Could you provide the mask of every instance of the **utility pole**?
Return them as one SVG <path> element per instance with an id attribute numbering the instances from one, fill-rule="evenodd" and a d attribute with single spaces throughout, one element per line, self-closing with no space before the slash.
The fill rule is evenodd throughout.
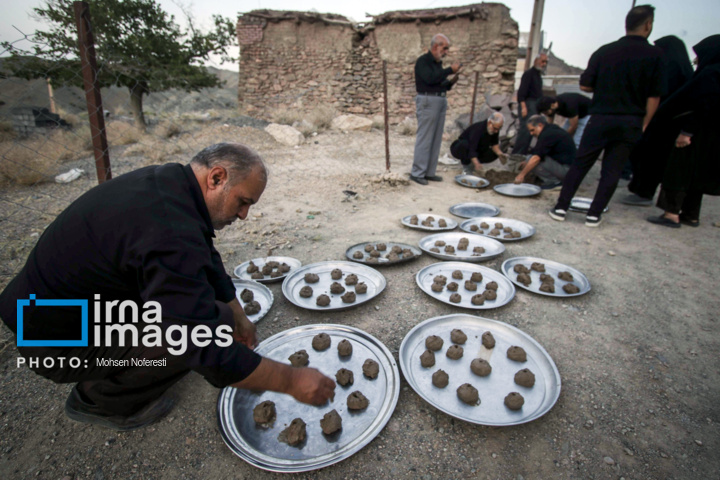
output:
<path id="1" fill-rule="evenodd" d="M 542 20 L 545 0 L 535 0 L 531 25 L 525 62 L 524 70 L 527 70 L 532 64 L 534 57 L 539 54 L 542 32 Z"/>

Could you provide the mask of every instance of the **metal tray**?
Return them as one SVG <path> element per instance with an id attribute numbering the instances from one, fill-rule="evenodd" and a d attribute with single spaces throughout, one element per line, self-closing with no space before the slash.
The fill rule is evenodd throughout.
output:
<path id="1" fill-rule="evenodd" d="M 416 259 L 422 255 L 422 251 L 416 247 L 406 244 L 395 242 L 388 242 L 378 241 L 376 242 L 365 242 L 349 247 L 346 253 L 346 257 L 351 261 L 364 264 L 372 267 L 393 265 L 408 262 Z M 365 245 L 376 245 L 379 243 L 385 243 L 387 249 L 381 253 L 381 257 L 378 257 L 378 262 L 374 263 L 367 261 L 371 258 L 365 250 Z M 413 252 L 413 256 L 405 258 L 401 253 L 399 260 L 392 262 L 385 257 L 385 255 L 389 254 L 393 246 L 398 246 L 404 249 L 409 249 Z M 355 259 L 353 256 L 356 251 L 359 251 L 363 253 L 363 259 Z"/>
<path id="2" fill-rule="evenodd" d="M 556 297 L 572 297 L 582 295 L 590 291 L 591 288 L 590 283 L 585 275 L 576 269 L 554 261 L 533 257 L 524 256 L 507 259 L 501 266 L 502 273 L 516 285 L 528 291 L 542 295 Z M 528 287 L 516 280 L 518 274 L 514 270 L 515 264 L 523 264 L 529 269 L 533 262 L 543 263 L 547 274 L 552 274 L 555 278 L 555 293 L 544 292 L 539 290 L 541 284 L 540 279 L 541 273 L 532 270 L 530 274 L 532 282 Z M 575 294 L 568 294 L 561 288 L 567 283 L 573 283 L 581 290 Z M 573 276 L 573 282 L 566 282 L 557 278 L 558 274 L 563 271 L 569 271 Z"/>
<path id="3" fill-rule="evenodd" d="M 234 272 L 235 276 L 241 279 L 254 281 L 262 283 L 272 283 L 281 281 L 290 273 L 302 265 L 301 261 L 292 257 L 278 256 L 268 256 L 270 257 L 257 258 L 247 261 L 235 267 Z M 278 261 L 280 264 L 285 263 L 291 267 L 290 271 L 280 276 L 273 278 L 267 276 L 263 279 L 252 279 L 251 274 L 247 273 L 247 268 L 251 260 L 258 268 L 262 268 L 267 263 L 271 261 Z"/>
<path id="4" fill-rule="evenodd" d="M 493 186 L 493 190 L 500 194 L 515 197 L 524 197 L 537 195 L 542 191 L 540 187 L 536 185 L 526 183 L 516 184 L 508 183 L 506 184 L 501 184 Z"/>
<path id="5" fill-rule="evenodd" d="M 456 418 L 480 425 L 501 426 L 517 425 L 535 420 L 549 411 L 557 401 L 561 390 L 561 380 L 559 372 L 551 357 L 541 345 L 526 333 L 508 324 L 480 317 L 462 314 L 454 314 L 429 319 L 415 326 L 403 339 L 399 353 L 400 365 L 407 382 L 422 398 L 436 408 Z M 442 351 L 435 352 L 436 365 L 430 368 L 421 367 L 419 358 L 425 349 L 425 339 L 432 334 L 444 339 Z M 464 356 L 458 360 L 449 360 L 444 353 L 451 344 L 450 331 L 456 328 L 461 329 L 468 337 L 464 350 Z M 481 403 L 476 406 L 467 405 L 457 398 L 456 389 L 464 383 L 469 383 L 479 390 Z M 526 367 L 535 374 L 536 382 L 533 388 L 522 387 L 514 383 L 514 373 Z M 492 365 L 492 373 L 486 377 L 479 377 L 470 371 L 470 361 L 475 358 L 483 358 Z M 504 406 L 504 396 L 513 391 L 523 394 L 525 402 L 521 410 L 513 411 Z M 527 352 L 527 361 L 523 363 L 511 361 L 505 356 L 509 346 L 521 346 Z M 442 368 L 449 376 L 449 384 L 443 390 L 432 385 L 432 374 Z M 489 330 L 497 340 L 494 349 L 486 349 L 481 342 L 481 335 Z"/>
<path id="6" fill-rule="evenodd" d="M 482 188 L 487 187 L 490 183 L 487 179 L 473 175 L 467 174 L 461 174 L 456 176 L 455 177 L 455 181 L 462 186 L 473 188 Z"/>
<path id="7" fill-rule="evenodd" d="M 493 259 L 501 255 L 505 250 L 505 246 L 501 243 L 491 238 L 477 235 L 469 235 L 459 232 L 448 232 L 426 236 L 419 241 L 419 247 L 426 253 L 432 256 L 443 260 L 473 262 L 481 262 Z M 444 247 L 439 247 L 440 253 L 430 251 L 430 249 L 435 247 L 435 242 L 441 240 L 455 247 L 455 254 L 444 253 Z M 462 251 L 457 249 L 457 245 L 459 241 L 463 237 L 467 238 L 469 242 L 467 250 Z M 478 246 L 485 247 L 485 252 L 479 255 L 473 255 L 473 248 Z"/>
<path id="8" fill-rule="evenodd" d="M 500 211 L 497 207 L 485 203 L 471 202 L 453 205 L 449 208 L 450 213 L 459 217 L 466 218 L 493 216 L 493 217 L 499 215 Z"/>
<path id="9" fill-rule="evenodd" d="M 571 201 L 570 205 L 569 210 L 584 213 L 588 212 L 593 200 L 592 198 L 582 197 L 574 197 Z M 603 211 L 604 213 L 608 212 L 609 208 L 607 205 Z"/>
<path id="10" fill-rule="evenodd" d="M 482 235 L 503 242 L 510 242 L 523 240 L 532 236 L 536 231 L 534 226 L 522 221 L 508 218 L 494 217 L 481 217 L 469 219 L 461 223 L 460 227 L 462 230 L 475 235 Z M 501 232 L 500 236 L 493 236 L 488 233 L 495 228 L 494 225 L 499 222 L 503 225 L 521 233 L 521 237 L 517 238 L 504 238 L 505 232 Z M 484 222 L 491 226 L 487 229 L 480 228 L 480 224 Z M 478 225 L 478 230 L 474 231 L 469 228 L 474 225 Z"/>
<path id="11" fill-rule="evenodd" d="M 289 301 L 299 307 L 311 310 L 322 311 L 334 311 L 343 310 L 355 307 L 370 300 L 381 293 L 386 285 L 386 280 L 382 274 L 373 268 L 353 262 L 341 261 L 326 261 L 303 266 L 288 275 L 282 285 L 282 292 Z M 331 294 L 329 288 L 334 281 L 330 277 L 331 271 L 336 268 L 342 269 L 343 277 L 338 282 L 348 290 L 355 291 L 354 286 L 347 286 L 344 282 L 345 277 L 353 272 L 358 278 L 358 283 L 363 282 L 367 285 L 367 294 L 356 294 L 356 301 L 351 304 L 344 303 L 340 297 L 344 294 Z M 327 294 L 331 300 L 330 305 L 322 307 L 316 305 L 316 297 L 321 294 Z M 313 296 L 309 298 L 300 297 L 299 292 L 305 284 L 313 288 Z M 305 273 L 315 273 L 321 278 L 317 283 L 309 284 L 305 282 L 304 277 Z"/>
<path id="12" fill-rule="evenodd" d="M 498 271 L 486 267 L 460 262 L 440 262 L 428 266 L 419 271 L 416 276 L 416 283 L 423 291 L 432 297 L 449 305 L 476 310 L 498 308 L 510 302 L 515 297 L 515 289 L 512 283 Z M 431 286 L 436 275 L 443 275 L 448 278 L 448 283 L 454 281 L 459 284 L 458 292 L 462 297 L 461 303 L 450 302 L 449 297 L 453 293 L 444 288 L 443 292 L 433 292 Z M 485 285 L 492 281 L 498 282 L 497 298 L 491 301 L 487 299 L 483 305 L 473 305 L 470 298 L 476 294 L 480 294 L 485 291 Z M 469 279 L 472 272 L 480 272 L 484 277 L 476 292 L 471 292 L 464 289 L 464 280 Z M 452 272 L 456 270 L 461 270 L 465 276 L 463 280 L 452 279 Z"/>
<path id="13" fill-rule="evenodd" d="M 218 400 L 218 420 L 223 440 L 234 453 L 253 466 L 275 472 L 303 472 L 329 466 L 353 455 L 373 440 L 382 430 L 389 420 L 397 404 L 400 387 L 400 379 L 398 367 L 390 351 L 376 338 L 357 328 L 339 325 L 325 324 L 297 327 L 277 334 L 263 341 L 255 351 L 268 358 L 285 363 L 292 353 L 304 349 L 309 353 L 309 365 L 334 379 L 336 371 L 342 367 L 354 372 L 354 384 L 346 387 L 336 386 L 334 401 L 320 407 L 300 403 L 290 396 L 273 392 L 255 392 L 227 387 L 221 391 Z M 307 439 L 300 449 L 277 441 L 278 434 L 297 416 L 306 422 Z M 256 427 L 251 410 L 264 400 L 274 401 L 278 417 L 271 428 Z M 342 430 L 329 436 L 322 434 L 319 423 L 324 414 L 334 409 L 342 416 Z M 347 395 L 359 389 L 370 401 L 368 408 L 360 413 L 349 412 L 346 406 Z M 331 336 L 332 347 L 322 352 L 315 351 L 311 346 L 312 338 L 319 333 L 326 333 Z M 367 358 L 375 360 L 380 367 L 379 376 L 372 381 L 362 375 L 362 365 Z M 346 359 L 338 356 L 336 346 L 344 338 L 353 344 L 353 355 Z"/>
<path id="14" fill-rule="evenodd" d="M 254 315 L 247 315 L 248 319 L 253 323 L 257 323 L 261 319 L 268 313 L 272 306 L 274 301 L 274 297 L 272 291 L 266 286 L 254 281 L 246 280 L 232 279 L 236 289 L 236 297 L 241 305 L 245 305 L 244 304 L 240 297 L 242 290 L 247 288 L 253 292 L 255 300 L 261 305 L 261 311 Z"/>
<path id="15" fill-rule="evenodd" d="M 456 221 L 450 218 L 435 214 L 429 213 L 427 214 L 417 214 L 418 220 L 418 225 L 414 225 L 410 224 L 411 215 L 406 216 L 401 219 L 401 223 L 405 226 L 414 229 L 426 231 L 449 231 L 455 229 L 458 225 Z M 435 220 L 432 225 L 437 225 L 440 219 L 444 219 L 446 221 L 447 227 L 440 227 L 436 226 L 432 227 L 428 227 L 421 224 L 428 216 L 433 216 Z"/>

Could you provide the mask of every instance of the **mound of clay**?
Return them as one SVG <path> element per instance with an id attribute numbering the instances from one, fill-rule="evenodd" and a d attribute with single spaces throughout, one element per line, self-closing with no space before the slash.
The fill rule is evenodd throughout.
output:
<path id="1" fill-rule="evenodd" d="M 264 279 L 264 275 L 261 272 L 257 271 L 251 275 L 251 279 L 255 279 L 256 280 L 260 279 Z"/>
<path id="2" fill-rule="evenodd" d="M 435 365 L 435 356 L 432 350 L 425 350 L 421 356 L 420 355 L 421 365 L 422 367 L 427 368 L 431 367 Z"/>
<path id="3" fill-rule="evenodd" d="M 427 337 L 425 343 L 426 348 L 433 351 L 437 351 L 441 349 L 443 345 L 444 341 L 441 337 L 434 335 L 430 335 L 432 336 Z"/>
<path id="4" fill-rule="evenodd" d="M 291 269 L 290 265 L 286 264 L 287 263 L 282 263 L 279 268 L 279 271 L 282 273 L 288 273 Z"/>
<path id="5" fill-rule="evenodd" d="M 553 284 L 555 283 L 555 279 L 550 274 L 542 273 L 540 276 L 540 281 L 543 283 L 549 283 Z"/>
<path id="6" fill-rule="evenodd" d="M 463 279 L 463 272 L 459 270 L 456 270 L 452 272 L 452 278 L 455 279 Z"/>
<path id="7" fill-rule="evenodd" d="M 387 248 L 386 244 L 382 243 L 380 243 L 376 245 L 376 250 L 379 251 L 385 251 Z"/>
<path id="8" fill-rule="evenodd" d="M 319 306 L 328 306 L 330 303 L 330 298 L 328 295 L 322 294 L 318 296 L 316 300 L 316 304 Z"/>
<path id="9" fill-rule="evenodd" d="M 299 293 L 300 297 L 307 298 L 309 298 L 313 296 L 313 289 L 308 286 L 304 286 L 300 289 Z"/>
<path id="10" fill-rule="evenodd" d="M 271 279 L 272 278 L 277 278 L 281 276 L 282 276 L 282 272 L 281 272 L 278 270 L 274 271 L 270 274 Z"/>
<path id="11" fill-rule="evenodd" d="M 443 285 L 445 285 L 447 282 L 447 278 L 443 275 L 438 275 L 434 277 L 433 282 L 435 283 L 439 283 Z"/>
<path id="12" fill-rule="evenodd" d="M 447 223 L 445 219 L 440 219 L 438 222 L 438 227 L 443 228 L 447 227 Z"/>
<path id="13" fill-rule="evenodd" d="M 564 281 L 571 282 L 573 281 L 573 277 L 571 273 L 566 271 L 565 271 L 558 273 L 558 277 L 559 279 Z"/>
<path id="14" fill-rule="evenodd" d="M 449 254 L 454 254 L 455 252 L 455 247 L 451 245 L 446 245 L 444 249 L 445 252 Z"/>
<path id="15" fill-rule="evenodd" d="M 392 252 L 385 256 L 391 262 L 397 262 L 400 258 L 397 253 L 393 252 Z"/>
<path id="16" fill-rule="evenodd" d="M 485 360 L 480 358 L 476 358 L 471 361 L 470 367 L 471 371 L 476 375 L 483 377 L 488 376 L 492 372 L 492 368 L 490 364 Z"/>
<path id="17" fill-rule="evenodd" d="M 461 295 L 454 293 L 450 295 L 449 300 L 450 302 L 455 303 L 459 303 L 463 300 L 462 299 Z"/>
<path id="18" fill-rule="evenodd" d="M 473 295 L 471 299 L 471 303 L 474 305 L 483 305 L 485 301 L 485 296 L 481 294 L 475 294 L 477 295 Z"/>
<path id="19" fill-rule="evenodd" d="M 248 289 L 243 289 L 240 295 L 241 300 L 246 303 L 251 301 L 254 299 L 254 295 L 252 291 Z"/>
<path id="20" fill-rule="evenodd" d="M 444 285 L 440 283 L 433 283 L 431 287 L 432 291 L 439 293 L 443 291 L 444 289 Z"/>
<path id="21" fill-rule="evenodd" d="M 336 373 L 336 380 L 339 385 L 343 386 L 352 385 L 354 382 L 354 375 L 352 371 L 344 368 L 340 368 Z"/>
<path id="22" fill-rule="evenodd" d="M 371 359 L 366 359 L 364 363 L 362 368 L 364 376 L 369 379 L 374 379 L 378 377 L 379 371 L 379 366 L 377 362 Z"/>
<path id="23" fill-rule="evenodd" d="M 522 233 L 518 231 L 514 231 L 510 234 L 512 238 L 520 238 L 522 237 Z"/>
<path id="24" fill-rule="evenodd" d="M 358 283 L 358 279 L 357 275 L 353 274 L 349 274 L 345 279 L 345 284 L 349 286 L 351 285 L 355 285 Z"/>
<path id="25" fill-rule="evenodd" d="M 340 341 L 337 347 L 338 352 L 339 356 L 344 357 L 352 355 L 353 350 L 352 345 L 348 340 L 344 339 Z"/>
<path id="26" fill-rule="evenodd" d="M 434 386 L 440 388 L 444 388 L 448 385 L 449 381 L 449 377 L 447 373 L 441 369 L 437 371 L 432 375 L 432 382 Z"/>
<path id="27" fill-rule="evenodd" d="M 344 293 L 345 289 L 341 284 L 337 282 L 333 282 L 330 287 L 330 292 L 334 294 L 339 294 Z"/>
<path id="28" fill-rule="evenodd" d="M 504 227 L 503 230 L 503 232 L 507 233 L 511 233 L 513 231 L 511 227 Z"/>
<path id="29" fill-rule="evenodd" d="M 454 292 L 455 292 L 458 290 L 459 286 L 456 282 L 450 282 L 447 286 L 447 290 Z"/>
<path id="30" fill-rule="evenodd" d="M 514 379 L 515 383 L 521 386 L 530 388 L 534 386 L 535 382 L 535 375 L 528 369 L 526 368 L 519 371 L 515 374 Z"/>
<path id="31" fill-rule="evenodd" d="M 507 357 L 511 360 L 520 362 L 524 362 L 528 359 L 525 351 L 522 347 L 516 346 L 511 346 L 507 351 Z"/>
<path id="32" fill-rule="evenodd" d="M 374 246 L 370 244 L 366 244 L 364 248 L 365 252 L 369 253 L 374 250 L 375 250 Z"/>
<path id="33" fill-rule="evenodd" d="M 465 281 L 464 288 L 469 291 L 477 291 L 477 285 L 475 282 L 468 280 L 469 281 Z"/>
<path id="34" fill-rule="evenodd" d="M 306 437 L 306 424 L 301 418 L 295 418 L 288 427 L 281 432 L 278 437 L 278 440 L 292 446 L 298 445 L 304 441 Z"/>
<path id="35" fill-rule="evenodd" d="M 411 249 L 407 248 L 405 249 L 403 249 L 402 252 L 403 258 L 408 259 L 414 257 L 415 255 Z"/>
<path id="36" fill-rule="evenodd" d="M 526 286 L 530 285 L 532 281 L 530 276 L 526 273 L 522 273 L 522 274 L 517 275 L 517 281 L 522 284 Z"/>
<path id="37" fill-rule="evenodd" d="M 309 356 L 305 350 L 301 350 L 292 354 L 288 359 L 293 367 L 303 367 L 308 365 L 309 361 Z"/>
<path id="38" fill-rule="evenodd" d="M 359 251 L 354 252 L 353 257 L 355 259 L 360 259 L 364 258 L 364 254 L 361 251 L 357 250 Z"/>
<path id="39" fill-rule="evenodd" d="M 569 283 L 565 285 L 564 284 L 563 289 L 564 291 L 569 294 L 574 294 L 579 293 L 580 289 L 575 285 L 571 283 Z"/>
<path id="40" fill-rule="evenodd" d="M 254 300 L 250 302 L 245 304 L 243 308 L 246 315 L 249 315 L 247 316 L 258 314 L 261 310 L 261 305 L 256 301 Z"/>
<path id="41" fill-rule="evenodd" d="M 267 400 L 257 405 L 253 410 L 253 418 L 256 424 L 261 425 L 269 424 L 273 422 L 276 418 L 276 411 L 274 402 Z"/>
<path id="42" fill-rule="evenodd" d="M 365 294 L 367 291 L 368 286 L 364 283 L 362 282 L 360 283 L 359 283 L 355 286 L 355 290 L 356 294 Z"/>
<path id="43" fill-rule="evenodd" d="M 479 395 L 477 389 L 467 383 L 460 386 L 457 390 L 457 395 L 460 400 L 469 405 L 474 406 L 478 405 L 479 401 Z"/>
<path id="44" fill-rule="evenodd" d="M 261 268 L 261 273 L 262 271 L 263 275 L 270 275 L 273 271 L 273 267 L 267 264 Z"/>
<path id="45" fill-rule="evenodd" d="M 545 265 L 542 263 L 537 262 L 533 262 L 531 266 L 531 270 L 534 270 L 541 273 L 545 272 Z"/>
<path id="46" fill-rule="evenodd" d="M 456 360 L 461 359 L 464 353 L 464 348 L 459 345 L 451 345 L 446 352 L 446 356 L 451 359 Z"/>
<path id="47" fill-rule="evenodd" d="M 337 280 L 341 278 L 343 274 L 341 270 L 336 268 L 331 271 L 331 277 L 333 280 Z"/>
<path id="48" fill-rule="evenodd" d="M 490 228 L 489 224 L 485 222 L 481 222 L 480 227 L 480 228 L 485 229 L 486 229 Z"/>
<path id="49" fill-rule="evenodd" d="M 348 409 L 353 410 L 362 410 L 366 408 L 369 404 L 369 400 L 359 391 L 355 391 L 350 394 L 347 399 L 347 403 Z"/>
<path id="50" fill-rule="evenodd" d="M 453 343 L 460 344 L 465 344 L 467 340 L 467 336 L 462 330 L 458 329 L 453 329 L 451 332 L 451 340 Z"/>
<path id="51" fill-rule="evenodd" d="M 419 220 L 417 215 L 412 215 L 410 218 L 409 223 L 412 225 L 418 225 L 418 220 Z"/>
<path id="52" fill-rule="evenodd" d="M 529 274 L 530 272 L 530 270 L 524 265 L 520 264 L 516 264 L 513 268 L 514 272 L 518 273 L 522 273 Z"/>
<path id="53" fill-rule="evenodd" d="M 496 223 L 495 224 L 495 228 L 499 229 L 503 229 L 504 227 L 504 225 L 502 223 L 498 222 Z"/>
<path id="54" fill-rule="evenodd" d="M 457 250 L 464 251 L 466 251 L 468 247 L 468 243 L 465 243 L 459 242 L 457 246 Z"/>
<path id="55" fill-rule="evenodd" d="M 488 283 L 485 288 L 488 290 L 495 290 L 495 292 L 498 288 L 498 286 L 497 282 L 493 281 L 492 281 Z"/>
<path id="56" fill-rule="evenodd" d="M 520 393 L 516 392 L 511 392 L 506 396 L 504 400 L 504 404 L 511 410 L 520 410 L 524 404 L 524 399 Z"/>
<path id="57" fill-rule="evenodd" d="M 481 254 L 485 253 L 485 248 L 480 246 L 477 246 L 473 248 L 473 253 L 476 254 Z"/>
<path id="58" fill-rule="evenodd" d="M 486 300 L 494 300 L 498 297 L 497 296 L 496 290 L 487 290 L 482 294 L 485 296 Z"/>
<path id="59" fill-rule="evenodd" d="M 482 282 L 483 278 L 482 274 L 479 272 L 473 272 L 471 276 L 471 281 L 478 283 Z"/>
<path id="60" fill-rule="evenodd" d="M 319 279 L 318 275 L 313 273 L 306 273 L 304 277 L 305 282 L 308 283 L 316 283 L 320 280 Z"/>
<path id="61" fill-rule="evenodd" d="M 435 253 L 440 253 L 440 252 L 439 248 L 435 247 L 433 247 L 428 250 Z"/>
<path id="62" fill-rule="evenodd" d="M 471 231 L 476 232 L 479 230 L 479 229 L 478 225 L 471 225 L 470 228 Z"/>
<path id="63" fill-rule="evenodd" d="M 270 261 L 265 264 L 268 266 L 272 269 L 278 268 L 280 264 L 276 261 Z"/>
<path id="64" fill-rule="evenodd" d="M 251 274 L 257 272 L 258 272 L 259 269 L 258 268 L 251 260 L 249 263 L 246 271 Z"/>
<path id="65" fill-rule="evenodd" d="M 494 236 L 499 236 L 500 234 L 500 230 L 496 228 L 494 229 L 492 229 L 489 233 L 489 235 Z"/>
<path id="66" fill-rule="evenodd" d="M 441 247 L 446 245 L 446 242 L 445 242 L 441 240 L 436 240 L 438 241 L 435 241 L 434 245 L 438 247 Z"/>
<path id="67" fill-rule="evenodd" d="M 334 408 L 332 411 L 324 415 L 320 422 L 321 428 L 324 434 L 329 435 L 341 429 L 342 427 L 342 420 L 340 416 Z"/>
<path id="68" fill-rule="evenodd" d="M 555 291 L 555 287 L 553 283 L 547 282 L 543 282 L 540 287 L 539 290 L 543 292 L 550 293 L 554 293 Z"/>
<path id="69" fill-rule="evenodd" d="M 329 335 L 325 333 L 321 333 L 314 336 L 312 342 L 312 348 L 318 351 L 323 351 L 329 348 L 331 344 L 331 339 Z"/>
<path id="70" fill-rule="evenodd" d="M 401 254 L 403 251 L 402 247 L 399 246 L 399 245 L 395 245 L 391 247 L 391 252 L 398 254 Z"/>
<path id="71" fill-rule="evenodd" d="M 373 250 L 369 253 L 371 257 L 376 258 L 378 258 L 382 255 L 377 250 Z"/>
<path id="72" fill-rule="evenodd" d="M 491 349 L 495 347 L 496 343 L 494 337 L 491 332 L 488 331 L 483 333 L 482 338 L 482 343 L 485 348 Z"/>

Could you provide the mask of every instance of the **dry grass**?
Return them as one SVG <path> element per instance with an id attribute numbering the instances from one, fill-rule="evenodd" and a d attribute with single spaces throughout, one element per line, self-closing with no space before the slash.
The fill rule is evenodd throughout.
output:
<path id="1" fill-rule="evenodd" d="M 122 156 L 141 156 L 145 160 L 141 163 L 144 166 L 170 162 L 173 161 L 170 157 L 182 153 L 183 149 L 179 144 L 155 137 L 156 136 L 145 135 L 137 142 L 125 150 Z"/>
<path id="2" fill-rule="evenodd" d="M 6 121 L 0 121 L 0 142 L 5 142 L 14 140 L 17 136 L 17 134 L 13 127 L 12 122 Z"/>
<path id="3" fill-rule="evenodd" d="M 158 137 L 168 139 L 179 135 L 182 131 L 182 127 L 179 121 L 175 119 L 168 119 L 163 121 L 154 129 L 153 133 Z"/>
<path id="4" fill-rule="evenodd" d="M 282 108 L 274 111 L 271 118 L 274 123 L 289 125 L 299 130 L 303 135 L 307 136 L 314 132 L 321 132 L 330 129 L 331 122 L 339 114 L 332 106 L 323 105 L 314 107 L 314 108 L 308 111 L 301 108 L 293 109 Z"/>
<path id="5" fill-rule="evenodd" d="M 138 129 L 133 125 L 123 121 L 113 120 L 105 124 L 106 126 L 107 138 L 109 145 L 114 146 L 134 144 L 140 141 L 143 137 L 143 132 Z"/>

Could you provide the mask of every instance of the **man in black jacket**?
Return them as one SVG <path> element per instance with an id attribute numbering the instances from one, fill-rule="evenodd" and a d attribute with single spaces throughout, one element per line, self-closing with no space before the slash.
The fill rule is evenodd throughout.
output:
<path id="1" fill-rule="evenodd" d="M 78 198 L 47 227 L 24 266 L 0 296 L 0 318 L 17 336 L 19 353 L 33 371 L 58 383 L 76 383 L 66 403 L 66 414 L 72 419 L 124 431 L 145 426 L 166 414 L 173 405 L 163 393 L 192 369 L 215 386 L 286 392 L 303 402 L 322 405 L 334 392 L 335 383 L 314 369 L 297 369 L 262 357 L 253 351 L 257 342 L 254 325 L 249 321 L 237 299 L 235 288 L 213 243 L 214 232 L 246 216 L 265 190 L 267 172 L 259 154 L 240 144 L 216 144 L 198 153 L 188 165 L 172 164 L 142 168 L 98 185 Z"/>
<path id="2" fill-rule="evenodd" d="M 512 153 L 515 154 L 526 154 L 531 142 L 531 136 L 528 132 L 526 122 L 529 117 L 538 113 L 537 108 L 537 102 L 542 96 L 542 73 L 548 63 L 548 58 L 546 54 L 540 54 L 535 59 L 532 67 L 523 73 L 517 94 L 519 122 L 518 131 Z"/>
<path id="3" fill-rule="evenodd" d="M 543 115 L 535 115 L 528 119 L 527 126 L 531 135 L 538 138 L 537 143 L 528 156 L 528 159 L 520 164 L 520 172 L 513 182 L 517 184 L 525 182 L 526 175 L 533 171 L 542 182 L 541 188 L 547 190 L 555 189 L 561 185 L 571 165 L 575 158 L 576 150 L 573 140 L 570 134 L 557 125 L 548 123 Z"/>
<path id="4" fill-rule="evenodd" d="M 464 173 L 469 174 L 476 173 L 482 176 L 483 170 L 481 164 L 490 163 L 497 159 L 506 160 L 507 155 L 500 150 L 499 143 L 499 133 L 504 123 L 504 117 L 500 112 L 495 112 L 486 120 L 474 123 L 464 130 L 456 141 L 452 143 L 450 149 L 453 156 L 461 161 L 464 168 Z"/>

